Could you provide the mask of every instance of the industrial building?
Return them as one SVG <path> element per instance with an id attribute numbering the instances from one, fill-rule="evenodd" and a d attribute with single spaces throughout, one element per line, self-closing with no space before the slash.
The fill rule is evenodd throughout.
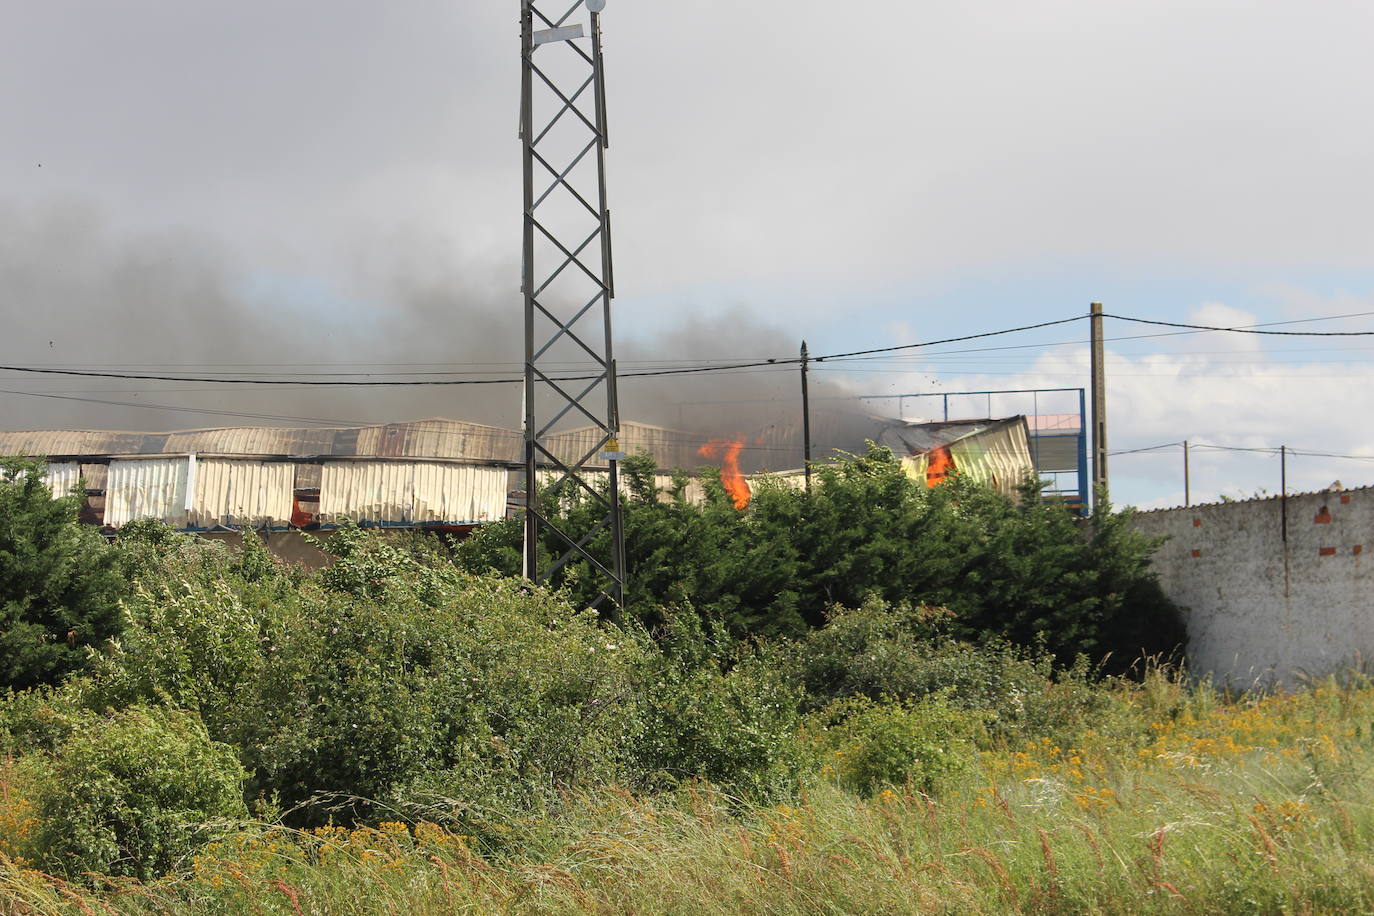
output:
<path id="1" fill-rule="evenodd" d="M 113 531 L 134 519 L 155 518 L 188 532 L 226 532 L 248 527 L 270 531 L 333 528 L 346 518 L 365 526 L 460 529 L 506 517 L 522 503 L 523 437 L 518 431 L 445 418 L 374 426 L 330 428 L 239 427 L 153 433 L 80 430 L 0 432 L 0 454 L 46 459 L 48 479 L 55 492 L 67 492 L 84 481 L 83 520 Z M 917 424 L 881 418 L 864 418 L 864 436 L 893 449 L 913 478 L 932 484 L 952 469 L 1008 494 L 1032 469 L 1024 416 L 999 420 Z M 700 434 L 631 422 L 621 425 L 620 448 L 629 454 L 647 452 L 663 470 L 656 480 L 662 490 L 670 487 L 669 469 L 695 469 L 713 462 L 704 458 Z M 572 463 L 597 446 L 598 429 L 564 431 L 554 438 L 554 454 Z M 693 502 L 705 498 L 701 485 L 693 481 L 685 496 Z M 800 486 L 800 471 L 784 469 L 776 475 Z M 540 473 L 545 484 L 561 475 L 552 468 Z M 863 438 L 852 443 L 853 450 L 863 449 Z M 765 444 L 764 435 L 749 441 Z"/>

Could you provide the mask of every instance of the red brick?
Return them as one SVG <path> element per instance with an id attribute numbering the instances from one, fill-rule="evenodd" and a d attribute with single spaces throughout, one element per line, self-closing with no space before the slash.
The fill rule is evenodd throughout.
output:
<path id="1" fill-rule="evenodd" d="M 1321 547 L 1319 550 L 1319 556 L 1330 556 L 1335 555 L 1337 551 L 1335 547 Z"/>
<path id="2" fill-rule="evenodd" d="M 1191 549 L 1191 556 L 1194 558 L 1200 558 L 1201 554 L 1201 549 Z"/>
<path id="3" fill-rule="evenodd" d="M 1314 524 L 1328 524 L 1333 520 L 1327 506 L 1322 506 L 1321 508 L 1314 518 Z"/>
<path id="4" fill-rule="evenodd" d="M 1352 548 L 1352 555 L 1359 556 L 1362 552 L 1362 545 L 1354 545 Z"/>
<path id="5" fill-rule="evenodd" d="M 1196 528 L 1201 527 L 1203 521 L 1199 518 L 1193 518 L 1193 526 Z"/>
<path id="6" fill-rule="evenodd" d="M 1350 494 L 1342 494 L 1340 498 L 1341 504 L 1349 504 L 1351 499 Z"/>

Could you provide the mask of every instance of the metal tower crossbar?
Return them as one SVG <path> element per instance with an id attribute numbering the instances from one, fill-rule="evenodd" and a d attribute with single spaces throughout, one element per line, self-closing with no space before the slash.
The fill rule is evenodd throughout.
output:
<path id="1" fill-rule="evenodd" d="M 522 90 L 520 133 L 523 156 L 523 235 L 522 290 L 524 300 L 525 572 L 529 579 L 542 582 L 566 565 L 581 563 L 598 579 L 599 593 L 591 607 L 611 602 L 613 614 L 624 602 L 625 556 L 618 477 L 619 419 L 610 304 L 614 293 L 605 175 L 606 123 L 600 25 L 601 0 L 578 0 L 565 8 L 566 0 L 521 0 Z M 561 495 L 569 490 L 605 515 L 578 538 L 563 530 L 550 519 Z M 561 453 L 549 442 L 561 423 L 574 420 L 590 430 L 589 449 L 573 455 Z M 557 378 L 570 353 L 592 360 L 594 374 L 588 383 L 566 388 Z M 554 541 L 556 558 L 541 569 L 539 544 Z"/>

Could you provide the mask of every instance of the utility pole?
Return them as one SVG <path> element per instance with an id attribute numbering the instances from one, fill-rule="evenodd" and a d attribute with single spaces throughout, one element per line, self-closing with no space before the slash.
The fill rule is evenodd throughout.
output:
<path id="1" fill-rule="evenodd" d="M 1286 461 L 1287 453 L 1286 446 L 1280 446 L 1281 484 L 1280 504 L 1281 508 L 1281 540 L 1285 542 L 1288 540 L 1287 511 Z"/>
<path id="2" fill-rule="evenodd" d="M 1183 448 L 1183 469 L 1185 489 L 1185 507 L 1191 506 L 1190 493 L 1189 451 L 1189 444 L 1188 440 L 1184 440 L 1182 444 Z"/>
<path id="3" fill-rule="evenodd" d="M 611 299 L 615 297 L 605 173 L 607 138 L 600 16 L 606 0 L 588 0 L 568 6 L 566 0 L 521 0 L 522 87 L 520 121 L 523 173 L 522 289 L 524 304 L 525 571 L 530 580 L 545 581 L 569 562 L 585 563 L 601 589 L 592 607 L 608 602 L 614 615 L 624 603 L 625 555 L 618 482 L 619 424 L 616 367 L 612 345 Z M 563 530 L 549 520 L 562 492 L 572 492 L 605 512 L 602 518 L 580 539 Z M 591 435 L 570 454 L 552 440 L 569 420 L 591 425 Z M 574 382 L 557 377 L 570 352 L 592 363 L 586 379 Z M 544 534 L 551 534 L 557 556 L 544 570 L 539 567 L 539 545 Z M 541 469 L 554 482 L 547 488 L 539 487 Z"/>
<path id="4" fill-rule="evenodd" d="M 809 493 L 811 489 L 811 462 L 812 458 L 811 443 L 808 383 L 808 363 L 809 357 L 807 344 L 803 339 L 800 350 L 800 372 L 803 426 L 803 449 L 805 490 Z"/>
<path id="5" fill-rule="evenodd" d="M 1105 367 L 1103 343 L 1102 304 L 1094 301 L 1091 305 L 1091 404 L 1093 421 L 1093 479 L 1094 499 L 1099 490 L 1106 492 L 1108 485 L 1106 401 L 1105 382 Z"/>

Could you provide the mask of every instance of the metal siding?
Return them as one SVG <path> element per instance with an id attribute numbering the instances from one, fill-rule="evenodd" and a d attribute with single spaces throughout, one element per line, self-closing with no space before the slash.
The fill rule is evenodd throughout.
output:
<path id="1" fill-rule="evenodd" d="M 103 491 L 106 487 L 108 472 L 108 464 L 99 464 L 85 463 L 80 466 L 81 474 L 85 481 L 88 490 L 98 490 Z"/>
<path id="2" fill-rule="evenodd" d="M 1079 434 L 1075 432 L 1066 434 L 1044 435 L 1031 436 L 1030 443 L 1033 453 L 1038 449 L 1038 461 L 1041 471 L 1071 471 L 1077 469 L 1079 456 Z"/>
<path id="3" fill-rule="evenodd" d="M 319 489 L 321 485 L 322 470 L 319 464 L 296 464 L 294 474 L 295 478 L 294 487 L 298 489 Z"/>
<path id="4" fill-rule="evenodd" d="M 910 455 L 902 458 L 900 464 L 907 477 L 920 483 L 924 486 L 926 482 L 926 478 L 929 462 L 929 453 L 921 453 L 916 455 Z"/>
<path id="5" fill-rule="evenodd" d="M 264 462 L 224 459 L 198 459 L 192 508 L 188 519 L 190 527 L 209 528 L 219 525 L 230 527 L 267 524 L 273 526 L 284 526 L 289 523 L 292 509 L 294 466 L 284 462 Z"/>
<path id="6" fill-rule="evenodd" d="M 770 482 L 784 489 L 790 489 L 798 491 L 804 491 L 806 487 L 806 480 L 804 471 L 783 471 L 751 475 L 747 475 L 746 479 L 752 491 L 757 492 L 756 486 L 762 482 L 766 485 Z"/>
<path id="7" fill-rule="evenodd" d="M 144 518 L 156 518 L 178 527 L 186 527 L 185 499 L 189 462 L 186 457 L 120 460 L 111 461 L 106 488 L 105 523 L 110 526 L 118 527 L 132 520 Z"/>
<path id="8" fill-rule="evenodd" d="M 80 479 L 80 464 L 73 462 L 49 462 L 44 477 L 44 481 L 51 490 L 55 498 L 69 495 Z"/>
<path id="9" fill-rule="evenodd" d="M 659 472 L 654 475 L 654 484 L 659 500 L 663 502 L 671 502 L 673 486 L 673 474 L 665 472 Z M 683 494 L 686 502 L 693 505 L 702 505 L 705 501 L 705 490 L 699 478 L 690 476 Z M 583 476 L 587 483 L 595 488 L 604 488 L 609 478 L 609 470 L 591 469 L 583 472 Z M 539 469 L 537 473 L 538 484 L 542 487 L 552 486 L 561 476 L 563 472 L 552 469 Z M 619 476 L 618 483 L 621 494 L 628 496 L 630 491 L 627 476 L 622 472 Z M 581 492 L 585 497 L 585 490 L 570 481 L 564 486 L 572 488 L 570 492 Z"/>
<path id="10" fill-rule="evenodd" d="M 950 448 L 956 470 L 961 474 L 990 487 L 1007 496 L 1015 495 L 1017 487 L 1033 469 L 1028 445 L 1027 426 L 1023 419 L 1018 418 L 1018 422 L 1007 423 L 966 437 L 952 444 Z"/>
<path id="11" fill-rule="evenodd" d="M 443 522 L 476 522 L 497 520 L 503 517 L 508 494 L 508 473 L 505 469 L 456 464 L 418 462 L 412 464 L 414 476 L 414 503 L 413 520 L 420 523 Z"/>
<path id="12" fill-rule="evenodd" d="M 705 490 L 699 478 L 689 477 L 688 482 L 683 494 L 686 502 L 691 505 L 703 505 L 705 501 Z M 655 484 L 658 491 L 660 500 L 665 502 L 672 501 L 673 475 L 669 473 L 657 473 L 655 477 Z"/>
<path id="13" fill-rule="evenodd" d="M 404 461 L 325 462 L 322 469 L 319 518 L 325 524 L 336 524 L 345 517 L 364 524 L 475 523 L 503 518 L 508 494 L 508 473 L 505 469 L 438 462 Z"/>

